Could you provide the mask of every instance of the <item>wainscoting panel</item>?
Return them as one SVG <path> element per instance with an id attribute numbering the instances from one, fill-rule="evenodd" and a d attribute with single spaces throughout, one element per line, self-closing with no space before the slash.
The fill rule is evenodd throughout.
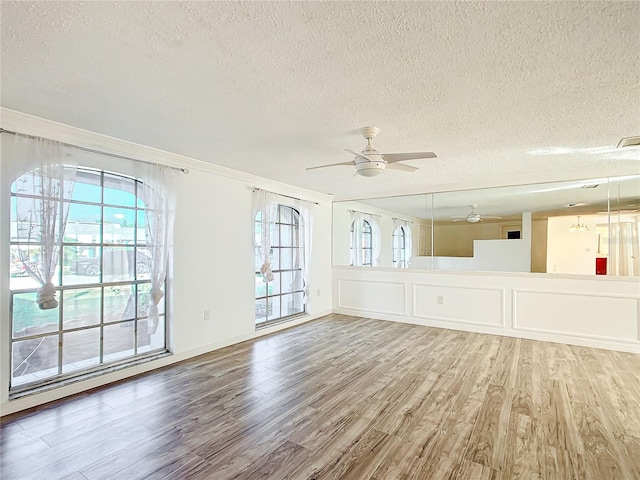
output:
<path id="1" fill-rule="evenodd" d="M 567 292 L 513 289 L 513 329 L 525 331 L 569 335 L 588 338 L 636 343 L 640 338 L 639 323 L 640 299 L 631 296 Z"/>
<path id="2" fill-rule="evenodd" d="M 365 281 L 340 279 L 338 283 L 338 307 L 343 308 L 360 311 L 396 315 L 407 315 L 407 282 Z"/>
<path id="3" fill-rule="evenodd" d="M 419 318 L 450 321 L 476 325 L 483 325 L 495 327 L 504 327 L 505 321 L 505 300 L 504 289 L 494 288 L 444 286 L 432 284 L 414 283 L 414 309 L 413 316 Z"/>
<path id="4" fill-rule="evenodd" d="M 435 271 L 333 266 L 333 300 L 334 312 L 371 318 L 522 338 L 615 350 L 640 354 L 640 281 L 636 278 L 593 278 L 578 275 L 568 276 L 519 273 L 481 272 L 441 272 Z"/>

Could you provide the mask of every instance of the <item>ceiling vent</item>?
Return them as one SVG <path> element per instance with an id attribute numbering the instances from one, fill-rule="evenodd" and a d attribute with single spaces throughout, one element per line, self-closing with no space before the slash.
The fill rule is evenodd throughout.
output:
<path id="1" fill-rule="evenodd" d="M 598 187 L 600 185 L 598 184 L 586 184 L 588 185 L 584 185 L 580 188 L 585 189 L 594 189 Z"/>

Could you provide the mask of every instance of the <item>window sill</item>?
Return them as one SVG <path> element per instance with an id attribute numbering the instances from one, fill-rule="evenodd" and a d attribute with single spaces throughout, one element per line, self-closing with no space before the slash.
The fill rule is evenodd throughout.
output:
<path id="1" fill-rule="evenodd" d="M 31 387 L 27 385 L 23 387 L 19 387 L 9 392 L 9 400 L 15 400 L 20 398 L 42 393 L 83 381 L 95 378 L 111 373 L 173 355 L 169 350 L 163 352 L 150 354 L 149 356 L 141 357 L 120 364 L 110 365 L 82 374 L 56 380 L 52 380 L 51 383 Z"/>
<path id="2" fill-rule="evenodd" d="M 256 331 L 268 328 L 275 326 L 293 321 L 299 319 L 309 316 L 309 313 L 305 312 L 281 318 L 274 320 L 261 323 L 256 326 Z"/>

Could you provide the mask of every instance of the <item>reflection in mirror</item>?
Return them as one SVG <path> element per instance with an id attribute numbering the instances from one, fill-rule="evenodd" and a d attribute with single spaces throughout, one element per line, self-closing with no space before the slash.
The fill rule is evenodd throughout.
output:
<path id="1" fill-rule="evenodd" d="M 333 265 L 367 266 L 407 268 L 429 268 L 419 261 L 431 253 L 431 222 L 425 215 L 430 209 L 429 200 L 432 194 L 423 194 L 419 195 L 370 199 L 354 202 L 334 202 L 333 207 Z M 371 247 L 368 243 L 369 237 L 362 234 L 362 228 L 355 228 L 356 224 L 362 226 L 365 221 L 371 226 Z M 404 230 L 404 252 L 399 252 L 398 235 L 394 236 L 394 232 L 398 233 L 399 229 Z M 368 247 L 372 250 L 370 263 L 366 261 Z M 418 260 L 419 266 L 414 265 Z"/>
<path id="2" fill-rule="evenodd" d="M 640 220 L 640 175 L 629 177 L 621 177 L 612 180 L 610 187 L 612 195 L 609 223 L 600 220 L 597 225 L 600 241 L 598 245 L 600 258 L 607 258 L 606 274 L 620 276 L 640 276 L 640 238 L 639 234 Z"/>
<path id="3" fill-rule="evenodd" d="M 640 241 L 638 235 L 640 215 L 640 175 L 549 183 L 362 200 L 355 202 L 334 202 L 334 265 L 349 265 L 349 222 L 354 210 L 376 215 L 380 237 L 380 256 L 375 266 L 384 267 L 399 266 L 394 263 L 394 232 L 400 222 L 411 222 L 412 253 L 406 267 L 455 271 L 500 271 L 627 276 L 640 276 Z"/>

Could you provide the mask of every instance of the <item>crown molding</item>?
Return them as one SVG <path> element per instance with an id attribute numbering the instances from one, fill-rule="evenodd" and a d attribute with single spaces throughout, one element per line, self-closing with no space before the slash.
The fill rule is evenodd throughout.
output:
<path id="1" fill-rule="evenodd" d="M 295 196 L 310 200 L 332 202 L 334 196 L 309 190 L 273 180 L 196 159 L 97 133 L 6 108 L 0 106 L 0 128 L 25 134 L 42 137 L 86 148 L 93 149 L 107 153 L 126 156 L 143 161 L 152 162 L 178 168 L 186 168 L 247 183 L 251 186 L 272 190 L 276 193 Z"/>

